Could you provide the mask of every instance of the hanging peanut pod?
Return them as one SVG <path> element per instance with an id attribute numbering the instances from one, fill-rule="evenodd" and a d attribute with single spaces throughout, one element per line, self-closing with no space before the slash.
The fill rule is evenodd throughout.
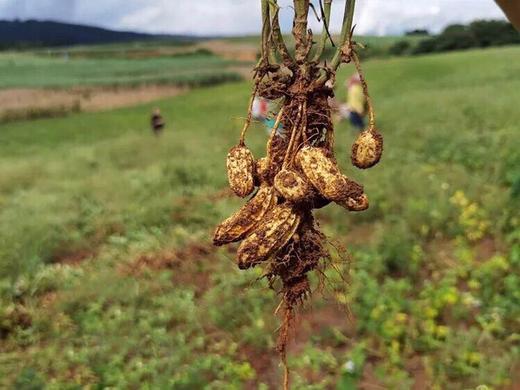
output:
<path id="1" fill-rule="evenodd" d="M 232 148 L 229 152 L 227 158 L 227 170 L 229 185 L 232 191 L 238 196 L 243 198 L 251 194 L 255 188 L 254 181 L 254 171 L 255 165 L 254 158 L 250 150 L 246 147 L 242 145 L 239 145 Z"/>
<path id="2" fill-rule="evenodd" d="M 383 137 L 375 128 L 371 128 L 360 133 L 352 148 L 351 160 L 353 165 L 361 169 L 367 169 L 376 165 L 381 159 L 383 151 Z"/>
<path id="3" fill-rule="evenodd" d="M 376 129 L 375 116 L 374 110 L 371 98 L 368 90 L 368 86 L 363 72 L 359 58 L 355 50 L 352 49 L 352 53 L 351 56 L 353 60 L 360 78 L 364 94 L 367 102 L 369 118 L 369 125 L 368 129 L 362 132 L 352 146 L 351 160 L 353 165 L 361 169 L 367 169 L 376 165 L 381 159 L 383 151 L 383 138 L 379 131 Z"/>

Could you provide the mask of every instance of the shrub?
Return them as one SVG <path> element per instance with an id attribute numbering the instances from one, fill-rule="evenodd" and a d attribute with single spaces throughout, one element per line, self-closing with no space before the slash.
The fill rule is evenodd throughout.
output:
<path id="1" fill-rule="evenodd" d="M 435 52 L 440 52 L 480 47 L 496 46 L 510 44 L 516 44 L 520 43 L 520 35 L 509 22 L 491 20 L 489 21 L 481 20 L 474 22 L 467 26 L 458 24 L 447 26 L 440 35 L 420 41 L 416 47 L 411 51 L 416 54 Z"/>
<path id="2" fill-rule="evenodd" d="M 411 46 L 410 42 L 403 40 L 399 41 L 394 44 L 389 48 L 389 52 L 390 54 L 399 56 L 400 55 L 407 54 L 409 51 Z"/>

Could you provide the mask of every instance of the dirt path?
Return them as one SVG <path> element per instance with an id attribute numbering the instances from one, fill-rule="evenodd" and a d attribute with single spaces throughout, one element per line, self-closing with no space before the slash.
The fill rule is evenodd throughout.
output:
<path id="1" fill-rule="evenodd" d="M 254 62 L 258 61 L 258 46 L 255 44 L 249 43 L 229 42 L 225 40 L 211 40 L 202 42 L 197 45 L 198 48 L 209 50 L 216 55 L 224 58 L 237 61 Z"/>
<path id="2" fill-rule="evenodd" d="M 113 88 L 80 88 L 51 90 L 47 89 L 12 89 L 0 90 L 0 118 L 8 116 L 23 119 L 25 113 L 28 118 L 30 112 L 43 112 L 92 111 L 102 111 L 149 102 L 159 99 L 178 95 L 187 91 L 188 89 L 175 86 L 154 86 L 143 86 L 132 88 L 125 87 Z"/>

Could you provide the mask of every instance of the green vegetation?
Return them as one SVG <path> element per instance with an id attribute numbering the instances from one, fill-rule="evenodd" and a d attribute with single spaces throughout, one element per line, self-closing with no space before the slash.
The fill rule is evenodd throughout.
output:
<path id="1" fill-rule="evenodd" d="M 196 86 L 213 84 L 240 79 L 239 75 L 227 69 L 233 62 L 205 53 L 196 53 L 191 55 L 136 59 L 71 59 L 65 56 L 61 58 L 38 56 L 27 54 L 10 53 L 0 55 L 0 88 L 27 87 L 57 87 L 61 88 L 86 85 L 93 86 L 107 86 L 153 84 L 161 84 L 168 83 L 178 85 Z"/>
<path id="2" fill-rule="evenodd" d="M 238 272 L 230 252 L 210 246 L 212 227 L 241 203 L 226 192 L 224 155 L 237 137 L 250 89 L 244 82 L 194 91 L 153 105 L 161 108 L 169 127 L 161 140 L 153 137 L 147 127 L 151 105 L 99 113 L 83 113 L 64 118 L 0 125 L 0 383 L 0 387 L 66 389 L 83 387 L 106 388 L 240 389 L 245 387 L 278 388 L 281 375 L 273 345 L 277 322 L 272 319 L 278 298 L 259 277 L 260 271 Z M 501 48 L 452 54 L 368 61 L 366 71 L 387 145 L 382 164 L 366 174 L 349 165 L 349 147 L 356 134 L 343 122 L 337 132 L 338 159 L 344 170 L 363 183 L 373 205 L 368 213 L 350 214 L 332 206 L 318 213 L 327 234 L 336 247 L 347 246 L 349 263 L 342 262 L 336 251 L 337 268 L 345 274 L 350 269 L 349 284 L 331 271 L 324 287 L 325 300 L 316 292 L 310 313 L 304 313 L 297 344 L 289 351 L 295 389 L 352 388 L 352 383 L 369 383 L 392 389 L 409 389 L 416 379 L 425 382 L 422 388 L 459 389 L 485 385 L 496 390 L 511 384 L 520 353 L 520 218 L 520 165 L 517 98 L 520 87 L 520 48 Z M 260 157 L 266 134 L 260 124 L 251 130 L 251 148 Z M 353 70 L 347 67 L 341 75 L 339 86 Z M 107 80 L 100 72 L 91 78 Z M 1 72 L 4 85 L 10 78 Z"/>
<path id="3" fill-rule="evenodd" d="M 81 112 L 81 108 L 80 103 L 77 101 L 71 104 L 64 104 L 55 106 L 39 108 L 40 107 L 31 107 L 20 110 L 8 110 L 1 115 L 0 116 L 0 124 L 25 120 L 33 120 L 45 118 L 63 117 L 73 113 Z"/>
<path id="4" fill-rule="evenodd" d="M 147 59 L 159 57 L 194 56 L 211 55 L 212 53 L 208 50 L 200 48 L 192 42 L 171 42 L 158 40 L 147 42 L 138 42 L 98 45 L 81 45 L 63 48 L 49 48 L 33 50 L 32 53 L 42 56 L 78 58 L 91 59 Z"/>
<path id="5" fill-rule="evenodd" d="M 419 54 L 459 50 L 482 47 L 501 46 L 516 44 L 520 44 L 520 35 L 510 22 L 495 20 L 479 20 L 473 22 L 468 25 L 448 25 L 439 35 L 418 41 L 415 45 L 410 44 L 410 40 L 401 40 L 397 42 L 389 49 L 390 53 L 394 55 L 411 54 Z"/>

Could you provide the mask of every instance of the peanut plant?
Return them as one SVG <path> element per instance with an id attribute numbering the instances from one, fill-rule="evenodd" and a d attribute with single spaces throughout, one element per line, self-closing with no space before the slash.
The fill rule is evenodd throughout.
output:
<path id="1" fill-rule="evenodd" d="M 261 57 L 254 71 L 254 84 L 248 115 L 237 146 L 231 149 L 226 160 L 230 187 L 236 195 L 243 198 L 251 196 L 248 202 L 237 212 L 218 226 L 214 236 L 215 246 L 241 241 L 237 255 L 239 268 L 245 270 L 261 264 L 265 264 L 265 275 L 272 288 L 278 288 L 282 298 L 278 311 L 283 317 L 276 347 L 286 368 L 284 386 L 289 386 L 289 373 L 286 362 L 286 352 L 291 330 L 294 326 L 295 311 L 308 297 L 311 292 L 308 274 L 313 271 L 322 271 L 330 265 L 328 253 L 324 246 L 325 236 L 319 231 L 312 210 L 322 208 L 333 202 L 350 211 L 362 211 L 368 208 L 368 198 L 362 186 L 340 172 L 334 154 L 334 129 L 330 100 L 333 96 L 336 72 L 341 64 L 353 62 L 360 77 L 369 110 L 369 126 L 359 136 L 353 146 L 351 159 L 354 166 L 363 169 L 370 168 L 380 161 L 384 141 L 376 128 L 374 111 L 357 52 L 358 45 L 352 40 L 355 0 L 346 1 L 340 40 L 332 60 L 328 63 L 322 58 L 327 44 L 333 41 L 328 27 L 331 19 L 332 0 L 319 2 L 323 30 L 316 43 L 307 22 L 312 5 L 309 0 L 294 0 L 293 33 L 296 49 L 291 53 L 281 32 L 279 18 L 279 7 L 276 0 L 261 0 L 263 19 Z M 245 138 L 250 125 L 253 100 L 258 96 L 276 102 L 279 110 L 267 144 L 266 156 L 256 160 L 246 145 Z"/>

